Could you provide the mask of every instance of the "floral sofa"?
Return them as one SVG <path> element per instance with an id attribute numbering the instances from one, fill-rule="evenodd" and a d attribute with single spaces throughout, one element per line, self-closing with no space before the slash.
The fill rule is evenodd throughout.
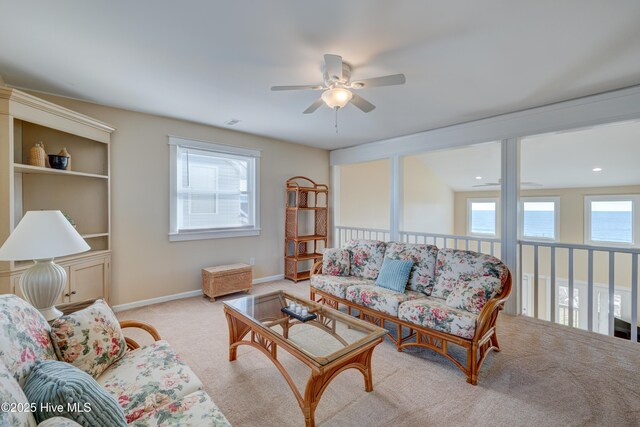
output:
<path id="1" fill-rule="evenodd" d="M 135 426 L 230 426 L 224 416 L 203 389 L 203 384 L 193 372 L 180 358 L 166 341 L 161 341 L 154 328 L 139 322 L 123 321 L 117 328 L 137 327 L 148 331 L 156 341 L 149 345 L 142 347 L 129 338 L 124 338 L 122 353 L 116 362 L 100 368 L 101 372 L 96 379 L 97 383 L 114 396 L 124 411 L 127 424 Z M 36 309 L 15 295 L 0 295 L 0 398 L 2 402 L 28 403 L 22 389 L 36 361 L 44 359 L 55 359 L 62 360 L 54 349 L 51 327 Z M 4 412 L 0 413 L 0 426 L 36 426 L 35 416 L 29 412 Z M 55 417 L 42 422 L 39 426 L 78 426 L 75 421 L 59 417 Z M 106 327 L 97 316 L 92 330 L 108 335 L 113 328 Z M 74 355 L 74 346 L 87 345 L 79 339 L 64 348 L 67 355 Z M 109 357 L 115 355 L 113 351 L 96 360 L 88 372 Z M 91 350 L 100 355 L 102 350 L 95 343 Z M 85 337 L 91 331 L 82 331 Z"/>
<path id="2" fill-rule="evenodd" d="M 323 255 L 323 261 L 316 263 L 312 269 L 310 293 L 311 299 L 337 308 L 342 304 L 346 306 L 350 315 L 355 309 L 359 317 L 385 328 L 388 322 L 395 325 L 396 330 L 387 336 L 397 345 L 398 351 L 409 346 L 425 347 L 436 351 L 448 358 L 466 374 L 468 383 L 477 384 L 478 372 L 489 350 L 500 351 L 496 333 L 496 319 L 511 290 L 511 275 L 507 267 L 495 257 L 477 252 L 452 249 L 439 249 L 434 245 L 362 240 L 352 240 L 342 249 L 327 249 Z M 404 292 L 399 292 L 376 285 L 376 280 L 385 258 L 413 261 L 413 266 Z M 467 363 L 460 362 L 447 351 L 449 342 L 464 347 L 467 351 Z"/>

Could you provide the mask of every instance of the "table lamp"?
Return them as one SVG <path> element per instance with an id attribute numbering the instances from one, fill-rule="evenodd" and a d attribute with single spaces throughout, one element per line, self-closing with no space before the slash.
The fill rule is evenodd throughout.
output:
<path id="1" fill-rule="evenodd" d="M 20 280 L 20 287 L 27 301 L 39 310 L 48 322 L 63 314 L 54 305 L 60 301 L 60 296 L 66 285 L 67 277 L 65 269 L 53 262 L 53 258 L 89 251 L 90 247 L 60 211 L 28 211 L 4 243 L 0 249 L 0 260 L 9 261 L 34 260 L 34 265 L 22 273 Z"/>

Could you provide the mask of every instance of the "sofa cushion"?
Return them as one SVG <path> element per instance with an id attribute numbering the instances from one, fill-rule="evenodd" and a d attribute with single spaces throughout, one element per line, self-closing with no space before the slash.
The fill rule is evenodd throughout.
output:
<path id="1" fill-rule="evenodd" d="M 349 276 L 350 270 L 350 254 L 346 249 L 333 248 L 324 250 L 323 257 L 322 274 L 337 276 Z"/>
<path id="2" fill-rule="evenodd" d="M 124 410 L 126 418 L 129 423 L 183 396 L 202 389 L 202 383 L 189 367 L 184 363 L 166 341 L 158 341 L 150 345 L 126 353 L 120 360 L 111 365 L 96 381 L 115 397 Z"/>
<path id="3" fill-rule="evenodd" d="M 346 295 L 346 291 L 349 286 L 356 285 L 375 285 L 375 281 L 373 280 L 350 276 L 344 277 L 340 276 L 322 275 L 313 275 L 311 278 L 311 286 L 315 288 L 340 298 L 344 299 Z"/>
<path id="4" fill-rule="evenodd" d="M 468 339 L 474 338 L 477 315 L 468 311 L 454 308 L 446 306 L 444 300 L 431 297 L 424 298 L 407 301 L 399 305 L 398 314 L 399 319 L 422 326 Z"/>
<path id="5" fill-rule="evenodd" d="M 489 276 L 481 276 L 463 284 L 459 284 L 451 291 L 446 300 L 446 305 L 453 308 L 464 309 L 470 312 L 478 314 L 486 304 L 488 300 L 499 294 L 502 289 L 502 283 L 500 279 Z"/>
<path id="6" fill-rule="evenodd" d="M 351 240 L 345 247 L 350 253 L 350 275 L 362 278 L 375 280 L 377 277 L 382 266 L 386 245 L 384 242 L 372 240 Z"/>
<path id="7" fill-rule="evenodd" d="M 376 286 L 378 286 L 398 292 L 402 293 L 405 291 L 411 270 L 414 262 L 410 260 L 396 260 L 385 258 L 383 262 L 383 265 L 376 281 Z"/>
<path id="8" fill-rule="evenodd" d="M 68 315 L 63 316 L 55 320 L 52 324 L 51 334 L 54 347 L 59 359 L 72 364 L 96 378 L 113 363 L 123 356 L 126 350 L 126 342 L 118 321 L 113 312 L 103 300 L 98 300 L 88 307 Z"/>
<path id="9" fill-rule="evenodd" d="M 0 295 L 0 359 L 22 387 L 33 365 L 37 360 L 46 359 L 57 359 L 49 336 L 50 326 L 39 311 L 22 299 L 14 295 Z"/>
<path id="10" fill-rule="evenodd" d="M 48 419 L 38 424 L 37 427 L 82 427 L 82 425 L 68 418 L 56 416 Z"/>
<path id="11" fill-rule="evenodd" d="M 385 253 L 385 258 L 394 259 L 411 260 L 415 263 L 412 268 L 408 286 L 408 290 L 422 292 L 429 296 L 434 285 L 435 277 L 436 261 L 438 250 L 436 246 L 425 244 L 416 244 L 392 242 L 388 244 Z"/>
<path id="12" fill-rule="evenodd" d="M 37 421 L 41 422 L 49 418 L 60 416 L 72 419 L 81 425 L 90 426 L 101 426 L 126 427 L 125 415 L 115 398 L 102 388 L 89 374 L 66 362 L 55 360 L 39 360 L 34 366 L 31 373 L 25 382 L 24 391 L 30 402 L 35 403 L 38 409 L 34 412 Z M 77 406 L 71 408 L 70 403 Z"/>
<path id="13" fill-rule="evenodd" d="M 155 411 L 146 414 L 129 425 L 136 427 L 167 427 L 190 426 L 230 427 L 230 424 L 222 413 L 207 394 L 201 390 L 190 394 L 156 409 Z"/>
<path id="14" fill-rule="evenodd" d="M 401 303 L 413 299 L 424 298 L 424 294 L 412 291 L 406 291 L 402 293 L 377 286 L 365 285 L 355 285 L 348 288 L 346 294 L 346 299 L 359 305 L 394 316 L 398 316 L 398 308 Z"/>
<path id="15" fill-rule="evenodd" d="M 494 277 L 503 280 L 508 271 L 505 265 L 498 259 L 490 255 L 470 251 L 450 249 L 441 249 L 438 253 L 437 257 L 435 285 L 432 294 L 433 297 L 446 299 L 451 291 L 459 284 L 462 285 L 467 282 L 478 277 L 487 276 Z"/>
<path id="16" fill-rule="evenodd" d="M 32 409 L 28 400 L 13 374 L 4 365 L 0 360 L 0 403 L 4 404 L 15 405 L 15 411 L 8 411 L 4 410 L 0 411 L 0 426 L 25 426 L 32 427 L 36 426 L 36 421 L 31 409 Z"/>

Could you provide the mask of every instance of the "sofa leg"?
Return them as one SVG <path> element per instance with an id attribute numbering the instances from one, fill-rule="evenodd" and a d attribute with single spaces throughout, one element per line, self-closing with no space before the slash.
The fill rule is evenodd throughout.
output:
<path id="1" fill-rule="evenodd" d="M 473 342 L 471 347 L 468 351 L 468 368 L 469 368 L 467 376 L 467 382 L 473 385 L 477 385 L 477 380 L 478 362 L 477 358 L 478 354 L 478 348 L 477 343 Z"/>
<path id="2" fill-rule="evenodd" d="M 497 334 L 494 329 L 493 335 L 490 337 L 491 345 L 494 347 L 494 351 L 499 352 L 501 351 L 499 343 L 497 336 Z"/>
<path id="3" fill-rule="evenodd" d="M 398 323 L 397 326 L 397 350 L 398 352 L 402 352 L 402 347 L 401 347 L 403 339 L 402 336 L 402 325 Z"/>

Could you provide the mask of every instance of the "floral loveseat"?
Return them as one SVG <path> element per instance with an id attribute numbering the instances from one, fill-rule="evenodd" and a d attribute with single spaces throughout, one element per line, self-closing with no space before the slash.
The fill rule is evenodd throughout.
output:
<path id="1" fill-rule="evenodd" d="M 324 252 L 323 261 L 315 264 L 311 273 L 311 299 L 338 308 L 340 304 L 346 305 L 349 313 L 356 309 L 360 318 L 385 328 L 387 322 L 397 325 L 396 337 L 389 332 L 388 337 L 396 344 L 399 351 L 408 346 L 418 346 L 432 349 L 447 357 L 466 374 L 468 383 L 477 384 L 477 374 L 488 352 L 500 349 L 496 333 L 496 319 L 511 290 L 511 275 L 507 267 L 498 259 L 490 255 L 469 251 L 450 249 L 439 249 L 434 245 L 375 241 L 369 240 L 355 240 L 348 243 L 344 249 L 329 249 Z M 404 292 L 399 292 L 375 285 L 385 258 L 403 260 L 410 260 L 414 263 Z M 467 350 L 466 366 L 448 353 L 448 342 L 459 345 Z"/>
<path id="2" fill-rule="evenodd" d="M 148 331 L 156 341 L 150 345 L 142 347 L 127 337 L 120 358 L 97 376 L 96 382 L 116 398 L 123 410 L 128 424 L 135 426 L 230 426 L 224 416 L 206 393 L 202 391 L 203 385 L 199 379 L 171 348 L 167 342 L 161 340 L 153 327 L 135 321 L 122 321 L 120 327 L 137 327 Z M 28 404 L 22 389 L 36 361 L 44 359 L 59 359 L 53 345 L 50 326 L 37 310 L 23 300 L 14 295 L 0 295 L 0 401 Z M 0 415 L 0 426 L 37 426 L 33 413 L 17 411 L 11 412 L 2 411 Z M 42 422 L 39 426 L 78 426 L 77 422 L 56 416 Z M 96 317 L 93 331 L 108 334 L 113 330 Z M 80 337 L 76 340 L 70 339 L 66 354 L 73 354 L 75 346 L 81 347 L 88 344 Z M 100 344 L 96 342 L 91 349 L 97 354 L 101 353 Z M 89 367 L 89 372 L 102 361 L 98 358 L 93 366 Z M 82 330 L 84 336 L 91 332 Z M 113 356 L 113 352 L 103 357 Z"/>

